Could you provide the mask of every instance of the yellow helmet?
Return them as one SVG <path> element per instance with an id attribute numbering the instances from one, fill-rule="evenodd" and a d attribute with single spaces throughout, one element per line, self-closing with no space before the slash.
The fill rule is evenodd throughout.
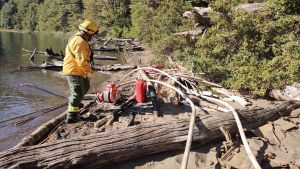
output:
<path id="1" fill-rule="evenodd" d="M 96 33 L 97 31 L 98 33 L 98 27 L 96 23 L 90 20 L 86 20 L 81 24 L 79 26 L 79 30 L 81 30 L 87 33 L 92 35 Z"/>

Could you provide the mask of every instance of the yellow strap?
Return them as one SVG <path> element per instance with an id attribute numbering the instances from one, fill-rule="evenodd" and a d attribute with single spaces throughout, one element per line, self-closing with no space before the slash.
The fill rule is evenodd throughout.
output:
<path id="1" fill-rule="evenodd" d="M 72 113 L 76 113 L 79 112 L 79 107 L 74 107 L 70 105 L 68 107 L 68 112 Z"/>

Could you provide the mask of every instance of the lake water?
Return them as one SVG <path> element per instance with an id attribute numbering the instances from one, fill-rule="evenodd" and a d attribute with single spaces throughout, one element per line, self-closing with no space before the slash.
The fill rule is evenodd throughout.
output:
<path id="1" fill-rule="evenodd" d="M 0 150 L 4 150 L 13 146 L 21 140 L 25 136 L 37 128 L 41 124 L 63 112 L 67 108 L 65 107 L 54 114 L 46 115 L 37 119 L 35 119 L 24 125 L 20 126 L 9 125 L 1 124 L 2 121 L 23 115 L 45 108 L 60 104 L 66 101 L 69 94 L 67 82 L 60 72 L 54 71 L 36 70 L 38 71 L 15 71 L 20 67 L 24 67 L 30 65 L 30 53 L 22 52 L 22 48 L 33 51 L 35 47 L 39 51 L 45 51 L 45 49 L 51 47 L 55 53 L 56 52 L 64 51 L 68 38 L 60 34 L 39 33 L 38 34 L 7 32 L 0 32 Z M 109 76 L 101 74 L 93 74 L 91 82 L 92 86 L 98 86 Z M 47 57 L 42 55 L 35 55 L 35 62 L 39 64 L 48 59 Z M 21 84 L 30 84 L 35 87 L 25 86 Z"/>

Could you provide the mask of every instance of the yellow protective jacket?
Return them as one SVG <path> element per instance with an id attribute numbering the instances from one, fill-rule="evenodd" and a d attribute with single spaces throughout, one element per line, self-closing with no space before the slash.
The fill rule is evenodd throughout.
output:
<path id="1" fill-rule="evenodd" d="M 84 77 L 87 77 L 87 75 L 92 73 L 93 72 L 90 64 L 90 58 L 91 50 L 90 50 L 88 42 L 81 36 L 80 37 L 80 33 L 78 33 L 71 39 L 70 39 L 66 48 L 66 54 L 64 59 L 63 68 L 63 75 L 76 75 Z"/>

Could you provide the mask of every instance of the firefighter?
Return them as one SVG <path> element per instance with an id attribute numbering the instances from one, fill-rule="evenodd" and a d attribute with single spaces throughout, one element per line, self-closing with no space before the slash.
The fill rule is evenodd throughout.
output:
<path id="1" fill-rule="evenodd" d="M 63 69 L 63 73 L 66 77 L 69 85 L 70 93 L 66 123 L 73 123 L 78 120 L 77 116 L 78 116 L 79 109 L 83 107 L 82 101 L 83 97 L 88 91 L 90 87 L 90 82 L 88 77 L 93 73 L 91 61 L 92 61 L 92 51 L 88 43 L 91 39 L 93 35 L 97 34 L 98 30 L 97 24 L 90 20 L 86 20 L 81 24 L 79 26 L 79 30 L 68 42 L 66 49 L 66 54 L 64 60 Z"/>

